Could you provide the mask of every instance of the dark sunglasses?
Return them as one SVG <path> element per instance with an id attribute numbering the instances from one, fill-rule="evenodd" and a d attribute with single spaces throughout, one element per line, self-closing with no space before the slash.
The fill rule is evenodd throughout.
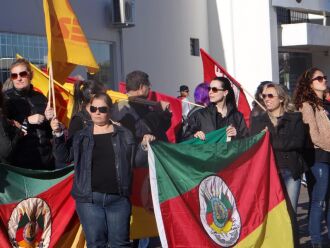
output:
<path id="1" fill-rule="evenodd" d="M 100 113 L 104 113 L 104 114 L 108 112 L 108 107 L 104 106 L 100 107 L 90 106 L 90 112 L 92 113 L 96 113 L 98 109 Z"/>
<path id="2" fill-rule="evenodd" d="M 316 80 L 320 83 L 324 82 L 323 81 L 323 80 L 327 80 L 327 76 L 318 76 L 314 78 L 313 77 L 312 81 Z"/>
<path id="3" fill-rule="evenodd" d="M 11 75 L 10 75 L 12 80 L 14 80 L 18 78 L 19 75 L 21 78 L 25 78 L 28 77 L 29 73 L 26 71 L 21 71 L 23 72 L 15 73 L 11 73 Z"/>
<path id="4" fill-rule="evenodd" d="M 265 99 L 268 97 L 270 99 L 275 98 L 273 97 L 278 97 L 272 94 L 261 94 L 261 96 L 264 100 Z"/>
<path id="5" fill-rule="evenodd" d="M 208 87 L 208 91 L 212 91 L 213 93 L 217 93 L 219 91 L 225 91 L 225 89 L 221 89 L 214 87 Z"/>

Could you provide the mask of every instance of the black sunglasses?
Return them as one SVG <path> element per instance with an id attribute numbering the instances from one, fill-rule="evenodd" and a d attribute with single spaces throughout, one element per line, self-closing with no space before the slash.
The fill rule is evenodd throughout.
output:
<path id="1" fill-rule="evenodd" d="M 274 95 L 272 94 L 263 94 L 261 95 L 263 99 L 266 99 L 267 97 L 271 99 L 277 96 Z"/>
<path id="2" fill-rule="evenodd" d="M 108 112 L 108 107 L 104 106 L 100 107 L 90 106 L 90 112 L 92 113 L 96 113 L 97 111 L 98 109 L 99 111 L 99 112 L 104 114 Z"/>
<path id="3" fill-rule="evenodd" d="M 21 78 L 25 78 L 28 77 L 29 73 L 26 71 L 22 71 L 18 73 L 11 73 L 10 77 L 11 77 L 12 80 L 14 80 L 18 78 L 19 75 Z"/>
<path id="4" fill-rule="evenodd" d="M 318 76 L 314 78 L 313 77 L 312 81 L 316 80 L 320 83 L 324 82 L 323 81 L 323 80 L 327 80 L 327 76 Z"/>
<path id="5" fill-rule="evenodd" d="M 208 91 L 212 91 L 213 93 L 217 93 L 219 91 L 225 91 L 225 89 L 221 89 L 214 87 L 208 87 Z"/>

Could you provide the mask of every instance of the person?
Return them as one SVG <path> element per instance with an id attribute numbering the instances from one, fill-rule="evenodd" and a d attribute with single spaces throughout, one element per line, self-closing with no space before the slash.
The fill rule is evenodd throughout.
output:
<path id="1" fill-rule="evenodd" d="M 181 127 L 177 134 L 177 140 L 179 141 L 183 140 L 183 135 L 185 132 L 188 126 L 188 119 L 199 110 L 202 109 L 207 106 L 210 102 L 209 96 L 209 92 L 208 87 L 209 89 L 209 84 L 204 82 L 197 85 L 194 91 L 194 100 L 197 105 L 193 106 L 191 110 L 189 112 L 187 116 L 187 118 L 183 119 Z"/>
<path id="2" fill-rule="evenodd" d="M 0 162 L 3 163 L 11 164 L 11 160 L 10 158 L 13 151 L 17 142 L 22 135 L 23 137 L 23 131 L 21 131 L 19 123 L 11 122 L 7 119 L 4 113 L 3 108 L 3 99 L 2 86 L 0 83 Z"/>
<path id="3" fill-rule="evenodd" d="M 305 152 L 308 156 L 308 160 L 311 164 L 311 176 L 308 180 L 308 184 L 310 195 L 309 231 L 313 247 L 322 247 L 328 243 L 330 239 L 330 232 L 328 232 L 328 241 L 323 241 L 322 234 L 321 224 L 323 220 L 324 212 L 323 207 L 329 203 L 329 177 L 330 155 L 330 120 L 330 106 L 329 102 L 324 99 L 327 86 L 327 78 L 321 69 L 314 67 L 305 71 L 298 79 L 294 95 L 294 101 L 296 108 L 300 110 L 302 114 L 304 123 L 308 124 L 310 137 L 311 141 Z M 329 207 L 327 207 L 328 211 L 327 217 L 328 219 L 326 223 L 329 231 L 330 229 L 330 220 Z"/>
<path id="4" fill-rule="evenodd" d="M 13 83 L 10 77 L 9 78 L 8 77 L 4 83 L 3 82 L 2 88 L 2 92 L 5 92 L 10 89 L 13 88 Z"/>
<path id="5" fill-rule="evenodd" d="M 110 119 L 110 113 L 112 106 L 111 98 L 105 93 L 97 93 L 91 98 L 89 109 L 91 120 L 86 126 L 75 134 L 73 140 L 73 145 L 67 146 L 59 121 L 55 118 L 50 122 L 54 133 L 54 152 L 56 157 L 68 163 L 73 161 L 75 166 L 74 175 L 74 180 L 72 190 L 72 195 L 76 203 L 76 209 L 86 237 L 87 247 L 130 247 L 129 232 L 130 224 L 131 204 L 129 199 L 132 179 L 132 168 L 135 155 L 136 143 L 134 138 L 130 131 L 124 127 L 112 123 Z"/>
<path id="6" fill-rule="evenodd" d="M 274 153 L 276 163 L 281 180 L 284 188 L 289 210 L 291 214 L 292 221 L 295 235 L 297 233 L 298 228 L 296 216 L 299 194 L 300 193 L 301 179 L 302 174 L 307 170 L 307 165 L 302 155 L 307 134 L 306 128 L 302 120 L 302 116 L 300 112 L 294 112 L 294 106 L 290 104 L 290 97 L 283 85 L 272 83 L 264 85 L 262 94 L 263 104 L 267 110 L 265 112 L 253 117 L 251 121 L 250 131 L 252 135 L 256 134 L 263 130 L 267 129 L 270 133 L 271 138 L 270 138 Z"/>
<path id="7" fill-rule="evenodd" d="M 250 115 L 250 119 L 252 119 L 254 117 L 259 115 L 260 114 L 265 112 L 259 105 L 256 101 L 257 101 L 262 105 L 264 106 L 264 102 L 261 95 L 263 91 L 265 85 L 273 83 L 270 81 L 262 81 L 258 86 L 254 96 L 255 100 L 252 103 L 252 109 Z"/>
<path id="8" fill-rule="evenodd" d="M 54 159 L 52 155 L 52 146 L 51 141 L 52 137 L 52 133 L 49 122 L 45 118 L 44 113 L 48 102 L 46 97 L 34 89 L 31 82 L 33 75 L 29 62 L 24 59 L 18 59 L 10 66 L 10 77 L 13 83 L 13 87 L 5 92 L 5 101 L 4 108 L 8 119 L 17 121 L 23 127 L 27 134 L 25 136 L 18 140 L 12 157 L 12 164 L 15 166 L 32 169 L 54 169 Z"/>
<path id="9" fill-rule="evenodd" d="M 227 126 L 226 132 L 228 138 L 241 138 L 248 135 L 248 130 L 242 114 L 238 111 L 236 106 L 234 92 L 228 79 L 224 77 L 216 77 L 211 82 L 209 86 L 209 92 L 210 104 L 205 108 L 198 111 L 188 119 L 188 127 L 183 137 L 186 139 L 194 137 L 205 141 L 205 134 L 210 132 Z"/>
<path id="10" fill-rule="evenodd" d="M 183 121 L 185 121 L 189 112 L 192 108 L 191 104 L 187 102 L 189 102 L 189 87 L 185 85 L 180 85 L 179 90 L 180 95 L 177 98 L 181 100 L 182 102 L 182 117 Z"/>
<path id="11" fill-rule="evenodd" d="M 115 104 L 114 105 L 111 115 L 114 121 L 120 122 L 124 126 L 128 128 L 133 134 L 136 140 L 139 144 L 142 140 L 146 140 L 150 141 L 155 139 L 164 141 L 168 141 L 166 134 L 167 129 L 170 127 L 172 114 L 170 111 L 170 106 L 168 102 L 162 101 L 158 103 L 152 103 L 145 101 L 148 97 L 151 86 L 148 74 L 141 71 L 133 71 L 126 76 L 126 86 L 127 94 L 130 100 L 128 101 L 121 101 Z"/>

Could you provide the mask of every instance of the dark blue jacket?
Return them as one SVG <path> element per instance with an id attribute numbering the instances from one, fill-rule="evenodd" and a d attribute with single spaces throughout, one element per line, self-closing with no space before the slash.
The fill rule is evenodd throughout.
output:
<path id="1" fill-rule="evenodd" d="M 56 158 L 68 163 L 73 161 L 75 166 L 74 181 L 72 191 L 72 195 L 78 202 L 92 202 L 92 189 L 91 180 L 92 156 L 94 144 L 93 135 L 93 125 L 89 125 L 76 133 L 73 140 L 73 145 L 69 146 L 65 143 L 64 136 L 59 137 L 54 139 L 54 154 Z M 132 169 L 134 162 L 136 145 L 133 136 L 129 130 L 120 126 L 114 125 L 114 130 L 112 138 L 112 142 L 115 155 L 115 163 L 117 174 L 118 185 L 119 187 L 118 191 L 121 196 L 129 196 L 131 191 Z"/>

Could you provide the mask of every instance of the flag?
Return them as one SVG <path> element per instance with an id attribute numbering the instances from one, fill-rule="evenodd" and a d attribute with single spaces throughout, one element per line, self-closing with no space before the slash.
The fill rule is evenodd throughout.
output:
<path id="1" fill-rule="evenodd" d="M 215 77 L 219 77 L 221 76 L 226 77 L 231 81 L 233 89 L 235 94 L 236 102 L 238 109 L 243 115 L 247 126 L 249 126 L 249 121 L 251 109 L 248 102 L 245 94 L 243 89 L 242 88 L 240 83 L 239 83 L 220 65 L 208 54 L 202 49 L 200 49 L 200 51 L 203 63 L 204 77 L 204 81 L 210 83 Z"/>
<path id="2" fill-rule="evenodd" d="M 158 229 L 163 247 L 265 247 L 293 247 L 293 239 L 291 223 L 269 140 L 269 133 L 261 133 L 255 136 L 225 143 L 225 128 L 207 134 L 205 142 L 196 139 L 189 143 L 172 144 L 160 142 L 155 143 L 148 147 L 151 188 Z M 217 135 L 222 136 L 218 140 L 214 140 Z"/>
<path id="3" fill-rule="evenodd" d="M 180 100 L 176 98 L 159 92 L 154 91 L 150 91 L 149 93 L 148 100 L 159 102 L 160 101 L 165 101 L 169 102 L 170 106 L 170 111 L 172 112 L 171 125 L 169 129 L 168 129 L 166 133 L 167 137 L 170 142 L 175 143 L 176 141 L 176 135 L 180 129 L 181 128 L 182 118 L 182 105 L 181 100 Z M 124 82 L 120 82 L 119 87 L 119 91 L 123 93 L 126 93 L 126 85 Z"/>
<path id="4" fill-rule="evenodd" d="M 70 193 L 72 186 L 72 182 L 73 166 L 69 166 L 63 169 L 52 171 L 39 171 L 26 169 L 0 164 L 0 175 L 1 179 L 0 192 L 0 243 L 2 248 L 17 247 L 24 247 L 28 248 L 37 247 L 65 247 L 61 245 L 66 243 L 66 247 L 84 247 L 84 243 L 79 243 L 81 231 L 79 235 L 79 221 L 75 211 L 75 205 Z"/>
<path id="5" fill-rule="evenodd" d="M 54 78 L 58 83 L 63 83 L 77 65 L 86 66 L 91 73 L 95 73 L 99 68 L 99 67 L 91 51 L 87 40 L 75 14 L 68 0 L 43 0 L 43 4 L 45 17 L 45 24 L 48 47 L 48 67 L 52 64 Z"/>

